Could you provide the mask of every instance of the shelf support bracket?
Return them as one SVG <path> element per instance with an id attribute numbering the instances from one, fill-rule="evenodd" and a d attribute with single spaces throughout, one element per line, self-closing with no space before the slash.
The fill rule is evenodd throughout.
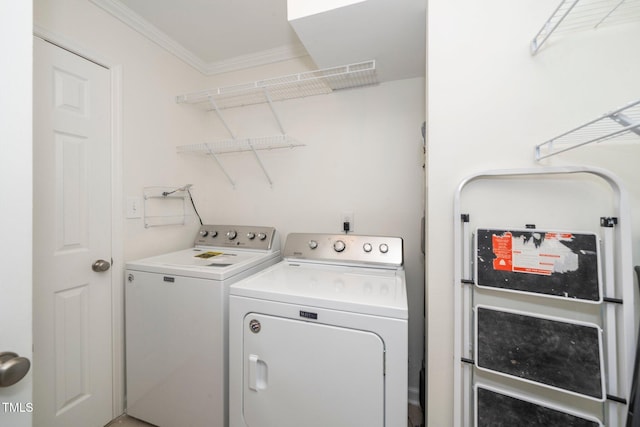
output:
<path id="1" fill-rule="evenodd" d="M 247 140 L 249 146 L 254 154 L 256 159 L 271 187 L 273 186 L 273 183 L 263 163 L 254 146 L 249 137 Z"/>
<path id="2" fill-rule="evenodd" d="M 211 95 L 207 98 L 211 106 L 226 129 L 234 141 L 236 141 L 237 137 L 225 120 L 217 104 Z M 274 185 L 265 167 L 250 138 L 248 138 L 247 143 L 254 155 L 265 176 L 271 187 Z M 209 147 L 208 152 L 214 159 L 234 188 L 235 188 L 235 184 L 223 166 L 215 153 Z M 272 102 L 267 90 L 265 88 L 264 93 L 273 114 L 283 135 L 285 134 L 279 118 L 272 104 Z"/>
<path id="3" fill-rule="evenodd" d="M 210 97 L 209 95 L 208 100 L 211 106 L 216 113 L 219 119 L 222 123 L 230 135 L 234 140 L 238 138 L 236 136 L 234 133 L 228 125 L 220 111 L 219 107 L 211 95 Z"/>
<path id="4" fill-rule="evenodd" d="M 270 95 L 267 89 L 265 87 L 264 92 L 264 94 L 267 101 L 277 123 L 282 134 L 285 135 L 285 132 L 280 119 L 273 105 L 273 103 Z"/>
<path id="5" fill-rule="evenodd" d="M 567 16 L 573 9 L 580 0 L 563 0 L 542 27 L 531 42 L 531 54 L 535 55 L 541 47 Z M 552 22 L 553 18 L 558 14 L 564 4 L 569 2 L 571 3 L 565 11 L 560 16 L 559 14 L 557 20 L 553 25 Z"/>
<path id="6" fill-rule="evenodd" d="M 235 183 L 226 170 L 215 153 L 211 148 L 207 146 L 207 150 L 209 155 L 211 155 L 211 156 L 220 168 L 234 189 L 235 189 Z"/>

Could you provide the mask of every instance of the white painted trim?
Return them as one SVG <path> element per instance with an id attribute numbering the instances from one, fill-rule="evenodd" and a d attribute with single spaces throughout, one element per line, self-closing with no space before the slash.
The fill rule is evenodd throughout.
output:
<path id="1" fill-rule="evenodd" d="M 34 36 L 38 37 L 66 50 L 108 69 L 111 76 L 111 179 L 112 207 L 111 211 L 112 245 L 111 252 L 113 263 L 111 275 L 112 299 L 112 340 L 113 398 L 112 417 L 114 418 L 124 413 L 124 399 L 125 395 L 124 382 L 124 278 L 124 265 L 123 246 L 124 226 L 122 177 L 123 173 L 123 67 L 100 54 L 76 43 L 75 41 L 53 33 L 35 25 L 33 31 Z"/>
<path id="2" fill-rule="evenodd" d="M 301 44 L 284 46 L 252 54 L 238 56 L 227 60 L 208 63 L 186 48 L 165 33 L 117 0 L 90 0 L 90 2 L 101 8 L 130 27 L 195 69 L 205 75 L 211 75 L 235 71 L 297 58 L 309 55 Z"/>
<path id="3" fill-rule="evenodd" d="M 112 165 L 111 171 L 112 215 L 112 222 L 111 226 L 112 234 L 112 304 L 113 394 L 113 418 L 123 413 L 125 408 L 125 354 L 124 341 L 125 337 L 124 312 L 124 263 L 123 244 L 124 240 L 123 169 L 123 65 L 115 65 L 110 68 L 111 74 L 111 129 L 112 149 L 111 153 Z"/>

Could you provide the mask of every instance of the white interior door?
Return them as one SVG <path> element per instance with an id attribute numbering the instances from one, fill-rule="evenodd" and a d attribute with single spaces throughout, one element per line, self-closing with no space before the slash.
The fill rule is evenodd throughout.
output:
<path id="1" fill-rule="evenodd" d="M 34 293 L 34 427 L 79 427 L 104 426 L 112 417 L 112 307 L 111 270 L 97 271 L 92 266 L 98 260 L 105 260 L 101 268 L 109 268 L 111 260 L 111 199 L 110 74 L 107 69 L 40 39 L 34 38 L 34 239 L 33 245 Z"/>
<path id="2" fill-rule="evenodd" d="M 384 427 L 384 343 L 378 335 L 369 332 L 253 313 L 245 316 L 243 330 L 243 414 L 247 427 L 297 427 L 302 425 L 313 427 L 352 427 L 357 426 Z"/>

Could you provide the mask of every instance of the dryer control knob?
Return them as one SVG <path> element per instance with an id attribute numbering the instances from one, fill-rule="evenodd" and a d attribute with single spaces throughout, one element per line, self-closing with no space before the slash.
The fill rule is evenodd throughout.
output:
<path id="1" fill-rule="evenodd" d="M 341 252 L 345 250 L 346 248 L 346 244 L 341 240 L 337 240 L 334 244 L 333 246 L 335 251 L 337 252 Z"/>
<path id="2" fill-rule="evenodd" d="M 319 246 L 318 245 L 317 241 L 313 240 L 310 240 L 308 243 L 308 244 L 311 249 L 315 249 Z"/>
<path id="3" fill-rule="evenodd" d="M 237 232 L 235 230 L 231 230 L 227 232 L 226 235 L 227 236 L 229 240 L 234 240 L 237 236 Z"/>
<path id="4" fill-rule="evenodd" d="M 258 237 L 259 240 L 265 240 L 267 236 L 265 233 L 258 233 L 257 237 Z"/>
<path id="5" fill-rule="evenodd" d="M 215 231 L 212 231 L 210 236 L 212 237 L 210 238 L 214 238 L 217 237 L 218 233 L 218 232 L 214 230 Z"/>
<path id="6" fill-rule="evenodd" d="M 252 240 L 256 237 L 255 233 L 251 232 L 247 233 L 246 237 L 250 240 Z"/>
<path id="7" fill-rule="evenodd" d="M 389 249 L 388 245 L 383 243 L 384 244 L 380 244 L 379 249 L 381 253 L 387 253 Z"/>
<path id="8" fill-rule="evenodd" d="M 368 253 L 372 251 L 372 245 L 369 243 L 365 243 L 363 246 L 363 250 Z"/>
<path id="9" fill-rule="evenodd" d="M 205 237 L 210 233 L 206 230 L 203 230 L 199 232 L 200 236 Z"/>

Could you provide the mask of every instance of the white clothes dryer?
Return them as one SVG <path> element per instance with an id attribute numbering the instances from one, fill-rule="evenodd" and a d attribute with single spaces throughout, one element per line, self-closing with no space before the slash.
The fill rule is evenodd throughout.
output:
<path id="1" fill-rule="evenodd" d="M 230 427 L 291 427 L 303 425 L 307 427 L 397 427 L 407 424 L 408 330 L 408 316 L 402 238 L 392 237 L 294 233 L 287 236 L 283 261 L 231 286 L 230 293 Z"/>
<path id="2" fill-rule="evenodd" d="M 280 243 L 276 230 L 271 227 L 216 225 L 202 225 L 192 248 L 127 263 L 125 289 L 126 371 L 126 411 L 128 415 L 162 427 L 228 427 L 228 294 L 230 285 L 281 260 Z"/>

